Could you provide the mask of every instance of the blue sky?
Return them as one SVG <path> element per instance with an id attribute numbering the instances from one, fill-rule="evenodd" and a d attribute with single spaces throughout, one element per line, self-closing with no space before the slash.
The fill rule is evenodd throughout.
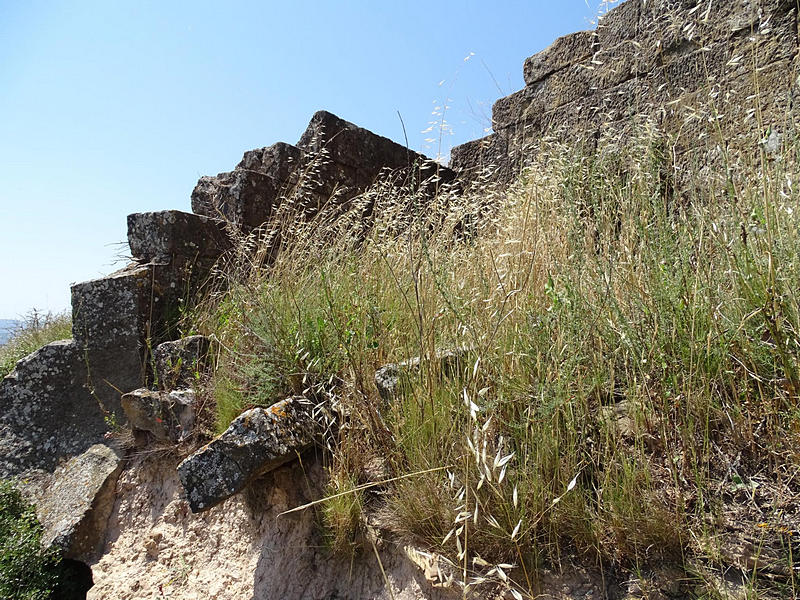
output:
<path id="1" fill-rule="evenodd" d="M 125 218 L 128 213 L 164 209 L 190 210 L 190 193 L 199 176 L 233 169 L 245 150 L 283 141 L 296 143 L 315 110 L 324 109 L 402 143 L 401 113 L 412 148 L 432 156 L 486 133 L 493 101 L 523 87 L 522 64 L 526 57 L 548 46 L 557 36 L 592 27 L 601 0 L 384 2 L 374 0 L 225 2 L 190 1 L 82 2 L 0 0 L 0 289 L 0 318 L 14 318 L 33 309 L 59 311 L 69 307 L 69 283 L 101 276 L 123 266 L 127 252 Z M 422 133 L 434 119 L 434 107 L 445 105 L 448 126 L 440 148 L 438 131 Z"/>

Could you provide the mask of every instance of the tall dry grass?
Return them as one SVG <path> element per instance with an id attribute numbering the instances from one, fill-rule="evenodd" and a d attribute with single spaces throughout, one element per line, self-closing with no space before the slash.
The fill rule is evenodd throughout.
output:
<path id="1" fill-rule="evenodd" d="M 305 221 L 284 215 L 280 252 L 263 249 L 264 233 L 247 238 L 221 289 L 196 315 L 197 327 L 216 336 L 222 349 L 214 382 L 220 431 L 247 405 L 270 403 L 292 392 L 329 400 L 344 414 L 330 467 L 332 496 L 374 479 L 376 461 L 386 483 L 379 495 L 361 491 L 352 498 L 340 496 L 324 510 L 335 549 L 353 548 L 363 533 L 362 511 L 379 509 L 399 534 L 449 559 L 467 587 L 494 580 L 522 595 L 535 593 L 539 568 L 577 557 L 596 565 L 632 567 L 708 554 L 709 523 L 725 523 L 724 494 L 758 478 L 796 490 L 800 340 L 797 175 L 791 152 L 774 161 L 758 155 L 732 196 L 727 190 L 728 171 L 705 172 L 686 203 L 663 183 L 665 136 L 649 125 L 624 147 L 584 157 L 553 141 L 542 145 L 538 160 L 505 195 L 484 187 L 461 196 L 442 192 L 432 200 L 382 181 L 346 208 Z M 378 397 L 372 377 L 379 366 L 413 356 L 422 356 L 421 368 L 406 378 L 397 397 L 387 403 Z M 434 353 L 446 348 L 467 348 L 456 373 L 443 373 Z"/>

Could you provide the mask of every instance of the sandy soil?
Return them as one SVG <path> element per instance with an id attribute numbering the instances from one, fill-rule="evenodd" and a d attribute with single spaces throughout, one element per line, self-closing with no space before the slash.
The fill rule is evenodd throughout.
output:
<path id="1" fill-rule="evenodd" d="M 145 599 L 158 598 L 231 600 L 388 598 L 411 600 L 420 598 L 447 599 L 459 596 L 454 590 L 434 587 L 402 548 L 385 543 L 379 552 L 386 575 L 384 579 L 374 552 L 355 557 L 333 557 L 323 546 L 312 510 L 278 516 L 281 512 L 318 498 L 322 470 L 313 458 L 287 465 L 251 484 L 247 491 L 200 515 L 191 514 L 176 473 L 177 458 L 160 452 L 134 457 L 119 479 L 115 504 L 109 522 L 103 557 L 92 566 L 95 585 L 88 594 L 89 599 Z"/>

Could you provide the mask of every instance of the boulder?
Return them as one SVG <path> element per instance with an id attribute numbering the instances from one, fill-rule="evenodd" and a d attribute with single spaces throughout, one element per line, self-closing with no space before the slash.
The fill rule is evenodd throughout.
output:
<path id="1" fill-rule="evenodd" d="M 195 420 L 195 393 L 192 389 L 176 390 L 168 392 L 155 391 L 143 388 L 126 394 L 122 396 L 122 407 L 128 422 L 132 428 L 150 432 L 157 440 L 176 442 L 181 441 L 190 435 L 193 429 Z"/>
<path id="2" fill-rule="evenodd" d="M 195 335 L 172 341 L 162 343 L 155 349 L 154 356 L 158 387 L 163 390 L 169 390 L 194 387 L 208 367 L 208 355 L 210 348 L 210 339 L 201 335 Z"/>
<path id="3" fill-rule="evenodd" d="M 290 397 L 267 408 L 254 408 L 246 411 L 231 423 L 224 433 L 179 464 L 178 473 L 192 512 L 199 512 L 208 510 L 244 488 L 250 480 L 294 459 L 307 450 L 325 434 L 327 418 L 322 418 L 321 412 L 328 413 L 325 409 L 302 397 Z"/>
<path id="4" fill-rule="evenodd" d="M 122 469 L 122 453 L 104 444 L 97 444 L 58 467 L 39 492 L 35 494 L 36 514 L 44 529 L 42 543 L 47 546 L 54 544 L 62 548 L 65 557 L 87 563 L 98 557 L 105 539 L 107 523 L 114 504 L 116 481 Z"/>
<path id="5" fill-rule="evenodd" d="M 296 146 L 280 143 L 264 148 L 247 152 L 234 171 L 200 179 L 192 194 L 192 208 L 195 213 L 221 219 L 243 230 L 250 230 L 266 223 L 275 215 L 278 207 L 286 204 L 312 217 L 324 207 L 338 206 L 345 203 L 366 190 L 386 171 L 393 171 L 399 183 L 411 185 L 415 189 L 422 187 L 429 194 L 435 193 L 439 186 L 454 181 L 455 173 L 400 145 L 341 119 L 326 111 L 318 111 Z"/>

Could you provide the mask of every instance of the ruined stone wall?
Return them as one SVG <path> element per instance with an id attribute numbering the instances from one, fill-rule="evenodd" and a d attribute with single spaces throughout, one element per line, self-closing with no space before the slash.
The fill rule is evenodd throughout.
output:
<path id="1" fill-rule="evenodd" d="M 23 359 L 0 384 L 0 477 L 22 477 L 34 491 L 48 538 L 58 541 L 67 556 L 90 562 L 102 548 L 110 513 L 121 528 L 120 501 L 111 506 L 122 457 L 104 445 L 107 431 L 124 420 L 160 440 L 183 439 L 193 420 L 179 418 L 191 410 L 191 393 L 167 394 L 165 381 L 186 387 L 185 378 L 169 366 L 195 363 L 178 353 L 174 362 L 160 355 L 155 345 L 176 338 L 175 320 L 183 301 L 195 294 L 215 264 L 242 236 L 274 218 L 279 207 L 300 197 L 299 215 L 313 217 L 326 205 L 345 206 L 388 171 L 399 185 L 428 197 L 439 192 L 442 185 L 479 179 L 487 170 L 494 182 L 510 183 L 547 137 L 567 142 L 580 151 L 593 152 L 601 141 L 635 139 L 645 124 L 660 129 L 668 145 L 675 187 L 694 167 L 716 163 L 727 149 L 737 147 L 756 156 L 768 149 L 779 153 L 782 136 L 794 128 L 798 90 L 798 0 L 659 0 L 627 0 L 603 17 L 597 29 L 564 36 L 524 62 L 525 88 L 497 102 L 493 109 L 494 134 L 452 150 L 451 171 L 399 145 L 324 112 L 317 113 L 297 145 L 280 144 L 248 152 L 232 172 L 201 178 L 191 197 L 194 214 L 172 211 L 135 214 L 127 218 L 132 264 L 108 277 L 73 285 L 73 339 L 56 342 Z M 166 525 L 190 523 L 187 510 L 206 510 L 207 518 L 224 521 L 225 510 L 212 508 L 271 469 L 313 446 L 309 422 L 318 423 L 319 411 L 294 397 L 267 411 L 247 413 L 223 436 L 187 460 L 179 470 L 184 492 L 177 491 L 178 474 L 170 467 L 169 483 L 160 483 L 161 490 L 170 489 L 170 505 L 183 514 Z M 152 528 L 143 542 L 134 523 L 120 535 L 132 539 L 122 555 L 141 543 L 148 549 L 136 566 L 155 565 L 162 535 Z M 257 572 L 245 589 L 265 589 L 284 564 L 250 553 Z M 333 597 L 338 562 L 319 570 L 313 553 L 308 570 L 323 574 L 313 579 L 314 597 Z M 240 448 L 243 436 L 260 447 L 246 454 L 257 461 L 249 466 L 226 448 Z M 384 585 L 374 569 L 359 581 L 374 594 Z M 264 524 L 259 540 L 280 540 L 291 536 Z M 411 581 L 393 586 L 413 597 L 428 583 Z M 129 472 L 116 493 L 122 498 L 139 483 Z M 229 463 L 236 467 L 227 480 L 218 466 Z M 99 572 L 113 572 L 116 562 L 100 563 Z M 118 583 L 137 594 L 139 582 Z M 153 497 L 141 497 L 140 504 L 155 506 Z M 290 530 L 298 540 L 309 528 Z M 402 565 L 392 572 L 409 577 Z M 112 581 L 104 588 L 120 595 Z M 372 206 L 363 207 L 367 219 Z"/>
<path id="2" fill-rule="evenodd" d="M 279 208 L 288 204 L 302 204 L 292 215 L 312 216 L 328 203 L 343 207 L 382 177 L 389 177 L 405 189 L 431 195 L 456 175 L 411 150 L 321 110 L 315 114 L 297 145 L 281 143 L 248 152 L 232 172 L 201 178 L 192 195 L 193 214 L 172 210 L 133 214 L 128 217 L 128 240 L 132 261 L 128 266 L 108 276 L 71 286 L 73 339 L 52 343 L 20 361 L 15 370 L 0 382 L 0 478 L 13 476 L 41 480 L 43 489 L 59 463 L 84 452 L 104 439 L 104 434 L 127 421 L 122 397 L 142 387 L 159 388 L 153 353 L 159 344 L 176 339 L 179 314 L 208 278 L 216 262 L 245 234 L 272 220 Z"/>
<path id="3" fill-rule="evenodd" d="M 453 149 L 451 166 L 469 181 L 488 168 L 493 179 L 509 183 L 528 162 L 545 135 L 569 142 L 591 153 L 600 138 L 623 141 L 634 135 L 646 119 L 666 136 L 679 179 L 681 171 L 713 160 L 720 147 L 759 148 L 759 141 L 772 135 L 771 145 L 779 144 L 780 134 L 791 128 L 797 87 L 798 13 L 796 0 L 626 0 L 601 18 L 596 30 L 576 32 L 558 39 L 550 47 L 524 61 L 525 88 L 494 103 L 492 122 L 494 134 Z"/>

